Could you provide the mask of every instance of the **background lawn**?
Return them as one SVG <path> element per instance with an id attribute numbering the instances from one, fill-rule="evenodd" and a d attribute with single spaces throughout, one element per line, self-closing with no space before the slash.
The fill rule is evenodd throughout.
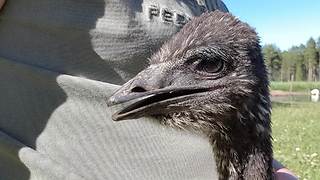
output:
<path id="1" fill-rule="evenodd" d="M 292 87 L 292 91 L 297 92 L 304 92 L 309 93 L 311 89 L 318 88 L 316 89 L 320 89 L 320 82 L 305 82 L 301 81 L 291 82 L 276 82 L 274 81 L 270 83 L 270 86 L 272 90 L 279 90 L 286 91 L 290 91 L 290 87 Z"/>
<path id="2" fill-rule="evenodd" d="M 315 180 L 320 179 L 320 103 L 302 102 L 297 102 L 293 103 L 273 103 L 272 119 L 273 123 L 274 152 L 274 157 L 297 174 L 302 180 Z"/>

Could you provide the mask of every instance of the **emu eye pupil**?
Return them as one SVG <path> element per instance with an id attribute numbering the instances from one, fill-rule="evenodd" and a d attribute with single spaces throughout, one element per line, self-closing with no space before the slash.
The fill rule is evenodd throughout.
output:
<path id="1" fill-rule="evenodd" d="M 200 70 L 208 73 L 216 73 L 220 72 L 223 68 L 224 63 L 223 62 L 221 59 L 216 59 L 214 60 L 202 60 L 199 65 Z"/>

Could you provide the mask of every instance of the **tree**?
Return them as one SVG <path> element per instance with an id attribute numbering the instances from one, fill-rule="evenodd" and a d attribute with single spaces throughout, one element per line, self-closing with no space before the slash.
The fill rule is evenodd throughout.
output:
<path id="1" fill-rule="evenodd" d="M 293 68 L 292 70 L 293 65 L 290 63 L 292 63 L 291 59 L 292 61 L 292 53 L 289 51 L 283 51 L 281 55 L 282 59 L 281 74 L 281 81 L 286 81 L 290 80 L 290 78 L 293 73 Z"/>
<path id="2" fill-rule="evenodd" d="M 318 81 L 320 81 L 320 37 L 318 37 L 317 44 L 318 58 L 318 72 L 317 70 L 318 74 Z"/>
<path id="3" fill-rule="evenodd" d="M 264 56 L 265 61 L 269 72 L 269 77 L 271 80 L 275 80 L 277 81 L 282 80 L 281 77 L 281 52 L 279 48 L 272 44 L 269 44 L 264 46 L 262 51 Z"/>
<path id="4" fill-rule="evenodd" d="M 291 49 L 287 51 L 284 51 L 282 54 L 282 66 L 281 68 L 282 80 L 288 81 L 289 80 L 296 80 L 297 63 L 296 58 L 297 60 L 296 56 L 297 56 L 295 52 Z"/>
<path id="5" fill-rule="evenodd" d="M 292 80 L 301 81 L 306 79 L 305 73 L 306 74 L 304 59 L 304 55 L 305 47 L 304 45 L 299 45 L 301 46 L 295 46 L 291 47 L 288 51 L 285 51 L 281 53 L 282 61 L 281 72 L 282 80 L 289 81 L 287 80 Z"/>
<path id="6" fill-rule="evenodd" d="M 305 55 L 305 62 L 307 66 L 307 70 L 308 74 L 307 79 L 309 81 L 315 81 L 317 78 L 317 71 L 319 59 L 319 55 L 317 50 L 316 47 L 316 43 L 314 39 L 312 38 L 310 38 L 307 43 L 307 44 L 304 55 Z"/>
<path id="7" fill-rule="evenodd" d="M 287 81 L 289 80 L 302 81 L 306 80 L 311 81 L 320 81 L 320 37 L 315 41 L 312 37 L 307 41 L 306 45 L 302 44 L 298 46 L 293 46 L 286 51 L 281 51 L 276 45 L 272 44 L 266 44 L 262 50 L 267 68 L 269 73 L 269 79 L 273 81 Z"/>
<path id="8" fill-rule="evenodd" d="M 301 81 L 306 79 L 306 75 L 305 77 L 306 71 L 306 66 L 304 62 L 305 62 L 304 57 L 305 46 L 301 44 L 300 46 L 293 46 L 290 50 L 290 51 L 293 55 L 293 59 L 295 66 L 295 80 L 297 81 Z"/>

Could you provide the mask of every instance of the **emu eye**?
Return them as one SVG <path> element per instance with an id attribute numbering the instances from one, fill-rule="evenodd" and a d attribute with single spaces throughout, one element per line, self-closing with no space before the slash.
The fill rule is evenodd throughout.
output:
<path id="1" fill-rule="evenodd" d="M 219 72 L 223 70 L 224 66 L 224 61 L 220 59 L 216 59 L 212 60 L 213 59 L 208 60 L 210 59 L 202 59 L 200 63 L 197 65 L 196 70 L 211 74 L 219 73 Z"/>

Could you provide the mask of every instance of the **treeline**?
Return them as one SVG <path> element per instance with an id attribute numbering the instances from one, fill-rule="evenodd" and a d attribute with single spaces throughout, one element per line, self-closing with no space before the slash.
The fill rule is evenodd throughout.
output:
<path id="1" fill-rule="evenodd" d="M 289 49 L 290 50 L 282 51 L 275 45 L 273 44 L 268 44 L 263 47 L 263 52 L 267 67 L 268 67 L 270 80 L 275 81 L 320 81 L 320 36 L 317 41 L 317 42 L 312 38 L 309 39 L 306 44 L 302 44 L 299 46 L 294 46 Z"/>

